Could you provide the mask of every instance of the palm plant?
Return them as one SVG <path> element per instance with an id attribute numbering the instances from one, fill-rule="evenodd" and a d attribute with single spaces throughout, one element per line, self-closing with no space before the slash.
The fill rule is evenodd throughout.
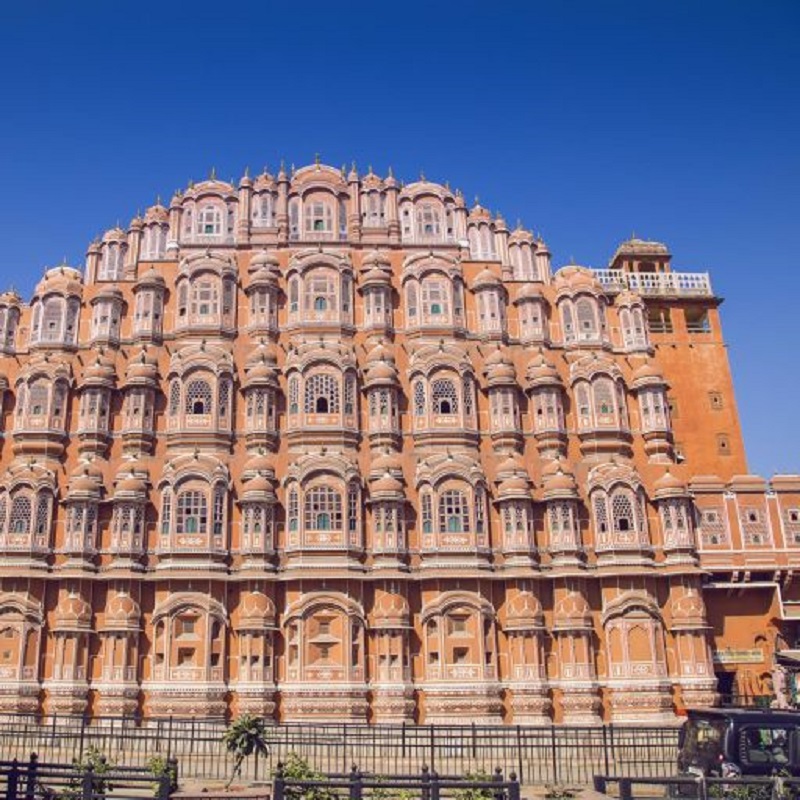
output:
<path id="1" fill-rule="evenodd" d="M 234 768 L 227 785 L 229 788 L 235 777 L 241 773 L 242 766 L 245 758 L 255 753 L 262 756 L 269 756 L 269 747 L 266 740 L 266 727 L 263 719 L 249 714 L 243 714 L 230 724 L 223 735 L 222 740 L 228 752 L 234 754 Z"/>

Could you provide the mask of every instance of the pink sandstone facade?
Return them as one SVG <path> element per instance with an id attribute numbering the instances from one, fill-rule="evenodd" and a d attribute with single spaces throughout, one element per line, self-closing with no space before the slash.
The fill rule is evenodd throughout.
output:
<path id="1" fill-rule="evenodd" d="M 553 273 L 546 243 L 440 185 L 333 169 L 318 163 L 295 171 L 195 184 L 91 244 L 83 272 L 65 265 L 47 271 L 28 304 L 11 291 L 0 296 L 0 711 L 109 714 L 218 715 L 249 711 L 283 721 L 587 723 L 674 721 L 682 707 L 716 702 L 718 678 L 726 691 L 760 695 L 774 689 L 776 651 L 792 654 L 800 598 L 792 573 L 800 564 L 800 478 L 748 476 L 716 298 L 706 274 L 674 272 L 666 246 L 633 238 L 620 246 L 606 270 L 567 266 Z"/>

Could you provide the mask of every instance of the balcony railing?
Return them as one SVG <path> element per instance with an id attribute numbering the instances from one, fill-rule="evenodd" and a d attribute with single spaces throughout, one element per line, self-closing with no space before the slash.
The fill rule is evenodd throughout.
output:
<path id="1" fill-rule="evenodd" d="M 713 293 L 708 273 L 633 273 L 620 270 L 599 269 L 594 271 L 596 277 L 605 290 L 610 293 L 617 293 L 627 289 L 644 296 L 691 296 L 712 297 Z"/>
<path id="2" fill-rule="evenodd" d="M 625 272 L 619 269 L 597 269 L 593 272 L 606 292 L 620 292 L 628 289 L 645 297 L 713 297 L 714 293 L 711 288 L 711 282 L 707 272 Z"/>

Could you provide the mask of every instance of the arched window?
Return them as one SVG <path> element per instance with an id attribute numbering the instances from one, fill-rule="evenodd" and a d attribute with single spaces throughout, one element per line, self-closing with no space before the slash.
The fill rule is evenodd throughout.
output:
<path id="1" fill-rule="evenodd" d="M 46 342 L 57 342 L 61 341 L 63 337 L 62 330 L 64 319 L 65 304 L 63 298 L 57 297 L 50 297 L 45 300 L 43 305 L 41 341 Z"/>
<path id="2" fill-rule="evenodd" d="M 211 276 L 205 276 L 207 277 L 195 279 L 191 285 L 192 292 L 191 305 L 191 314 L 197 317 L 206 318 L 212 321 L 216 321 L 219 316 L 219 280 Z"/>
<path id="3" fill-rule="evenodd" d="M 617 490 L 612 497 L 612 510 L 614 531 L 617 533 L 624 533 L 633 530 L 635 526 L 634 508 L 632 497 L 626 492 Z"/>
<path id="4" fill-rule="evenodd" d="M 377 190 L 366 193 L 363 198 L 363 207 L 362 218 L 363 226 L 369 228 L 382 227 L 385 225 L 384 202 L 384 198 Z"/>
<path id="5" fill-rule="evenodd" d="M 580 339 L 585 340 L 595 339 L 598 334 L 598 330 L 595 301 L 586 297 L 581 297 L 576 303 L 576 313 Z"/>
<path id="6" fill-rule="evenodd" d="M 340 414 L 340 398 L 339 381 L 335 376 L 324 373 L 319 373 L 309 376 L 306 380 L 304 405 L 306 414 Z"/>
<path id="7" fill-rule="evenodd" d="M 437 207 L 430 203 L 420 203 L 416 209 L 417 235 L 423 240 L 439 240 L 441 237 L 441 212 Z"/>
<path id="8" fill-rule="evenodd" d="M 212 403 L 212 393 L 210 385 L 207 381 L 199 379 L 191 380 L 186 388 L 185 401 L 185 413 L 188 415 L 206 415 L 211 413 Z"/>
<path id="9" fill-rule="evenodd" d="M 43 381 L 38 381 L 30 387 L 28 400 L 29 416 L 34 417 L 44 416 L 48 414 L 49 398 L 49 385 Z"/>
<path id="10" fill-rule="evenodd" d="M 406 292 L 407 310 L 409 318 L 415 318 L 417 315 L 417 284 L 411 281 L 407 286 Z"/>
<path id="11" fill-rule="evenodd" d="M 306 310 L 314 312 L 313 316 L 325 317 L 327 312 L 337 309 L 337 275 L 333 270 L 321 269 L 305 275 L 305 306 Z"/>
<path id="12" fill-rule="evenodd" d="M 176 533 L 181 534 L 206 534 L 208 530 L 208 516 L 207 499 L 205 493 L 197 490 L 187 490 L 178 494 L 176 512 Z"/>
<path id="13" fill-rule="evenodd" d="M 290 377 L 288 385 L 288 400 L 289 414 L 293 415 L 299 413 L 299 376 L 294 375 Z"/>
<path id="14" fill-rule="evenodd" d="M 309 203 L 305 206 L 305 232 L 309 238 L 326 238 L 333 233 L 333 212 L 330 204 L 323 201 L 317 200 Z"/>
<path id="15" fill-rule="evenodd" d="M 271 193 L 264 192 L 256 196 L 252 213 L 254 225 L 262 227 L 269 227 L 273 225 L 273 199 Z"/>
<path id="16" fill-rule="evenodd" d="M 565 343 L 574 343 L 577 338 L 574 323 L 571 301 L 565 301 L 560 304 L 562 318 L 563 332 Z"/>
<path id="17" fill-rule="evenodd" d="M 304 521 L 305 531 L 342 531 L 342 502 L 340 493 L 332 488 L 324 485 L 310 489 L 305 496 Z"/>
<path id="18" fill-rule="evenodd" d="M 446 379 L 435 379 L 431 385 L 431 394 L 434 413 L 443 415 L 458 414 L 458 398 L 456 389 L 453 381 Z"/>
<path id="19" fill-rule="evenodd" d="M 457 490 L 449 490 L 442 493 L 439 499 L 439 529 L 441 533 L 465 533 L 470 531 L 470 513 L 468 501 L 464 493 Z"/>
<path id="20" fill-rule="evenodd" d="M 206 205 L 201 208 L 198 214 L 197 224 L 197 233 L 204 236 L 213 235 L 218 235 L 222 233 L 222 215 L 220 209 L 213 205 Z"/>
<path id="21" fill-rule="evenodd" d="M 447 282 L 443 277 L 426 277 L 422 284 L 422 297 L 423 313 L 426 320 L 446 322 L 449 318 L 449 296 Z"/>
<path id="22" fill-rule="evenodd" d="M 433 532 L 433 521 L 432 498 L 431 493 L 427 491 L 421 495 L 421 511 L 422 529 L 423 533 L 429 534 Z"/>
<path id="23" fill-rule="evenodd" d="M 596 418 L 596 423 L 601 426 L 607 426 L 614 425 L 616 418 L 616 414 L 613 381 L 607 377 L 599 377 L 594 379 L 593 384 L 594 405 Z"/>
<path id="24" fill-rule="evenodd" d="M 176 379 L 172 381 L 170 386 L 169 401 L 169 412 L 170 416 L 177 416 L 180 406 L 180 381 Z"/>

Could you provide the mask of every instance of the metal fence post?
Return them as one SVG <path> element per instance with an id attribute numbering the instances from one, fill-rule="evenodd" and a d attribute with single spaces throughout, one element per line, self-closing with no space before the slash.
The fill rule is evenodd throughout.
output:
<path id="1" fill-rule="evenodd" d="M 632 779 L 628 778 L 620 778 L 619 783 L 619 796 L 620 800 L 633 800 L 632 789 Z"/>
<path id="2" fill-rule="evenodd" d="M 555 724 L 551 724 L 550 731 L 551 729 L 551 752 L 552 754 L 551 761 L 553 772 L 552 780 L 556 785 L 558 782 L 559 771 L 558 764 L 557 741 Z"/>
<path id="3" fill-rule="evenodd" d="M 6 778 L 7 782 L 6 789 L 6 796 L 7 800 L 17 800 L 17 790 L 19 774 L 18 759 L 14 759 L 9 770 L 8 770 Z"/>
<path id="4" fill-rule="evenodd" d="M 431 770 L 430 779 L 430 800 L 440 800 L 440 794 L 439 775 L 435 770 Z"/>
<path id="5" fill-rule="evenodd" d="M 86 723 L 86 717 L 84 713 L 81 718 L 81 724 L 79 742 L 79 747 L 78 760 L 83 760 L 84 744 L 85 733 Z"/>
<path id="6" fill-rule="evenodd" d="M 499 784 L 504 783 L 502 770 L 499 766 L 496 767 L 492 776 L 492 782 Z M 502 786 L 498 786 L 493 792 L 494 800 L 503 800 L 504 796 L 504 790 Z"/>
<path id="7" fill-rule="evenodd" d="M 520 784 L 517 777 L 517 775 L 512 771 L 509 777 L 508 796 L 508 800 L 520 800 Z"/>
<path id="8" fill-rule="evenodd" d="M 608 732 L 607 725 L 604 724 L 602 727 L 603 748 L 604 762 L 604 771 L 605 775 L 610 775 L 611 773 L 609 761 L 608 742 Z"/>
<path id="9" fill-rule="evenodd" d="M 363 791 L 362 782 L 362 775 L 357 766 L 353 764 L 350 771 L 349 778 L 350 783 L 349 788 L 349 796 L 350 800 L 361 800 Z"/>
<path id="10" fill-rule="evenodd" d="M 272 800 L 284 800 L 285 790 L 284 768 L 283 763 L 279 761 L 276 766 L 273 783 Z"/>
<path id="11" fill-rule="evenodd" d="M 594 775 L 592 783 L 594 791 L 595 791 L 601 794 L 606 794 L 606 784 L 607 784 L 605 776 L 599 775 Z"/>
<path id="12" fill-rule="evenodd" d="M 430 800 L 430 775 L 428 765 L 423 765 L 421 773 L 421 782 L 422 786 L 421 791 L 421 800 Z"/>
<path id="13" fill-rule="evenodd" d="M 32 752 L 29 758 L 26 781 L 26 800 L 34 800 L 36 793 L 38 766 L 38 753 Z"/>
<path id="14" fill-rule="evenodd" d="M 92 800 L 94 793 L 94 772 L 91 766 L 89 767 L 82 777 L 82 786 L 81 788 L 82 800 Z"/>

